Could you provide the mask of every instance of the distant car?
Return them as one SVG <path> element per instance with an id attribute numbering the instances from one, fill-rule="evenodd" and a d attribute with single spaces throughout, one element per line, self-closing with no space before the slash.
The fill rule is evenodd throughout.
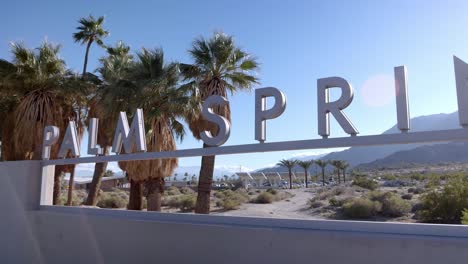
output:
<path id="1" fill-rule="evenodd" d="M 271 183 L 267 182 L 263 183 L 263 186 L 266 187 L 270 187 L 273 185 Z"/>

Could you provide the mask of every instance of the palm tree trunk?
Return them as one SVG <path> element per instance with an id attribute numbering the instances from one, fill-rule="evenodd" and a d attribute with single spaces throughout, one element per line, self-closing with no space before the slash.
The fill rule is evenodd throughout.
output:
<path id="1" fill-rule="evenodd" d="M 55 166 L 54 182 L 53 197 L 53 205 L 57 205 L 58 203 L 61 190 L 61 181 L 62 171 L 57 167 L 59 166 Z"/>
<path id="2" fill-rule="evenodd" d="M 292 173 L 290 168 L 289 170 L 289 179 L 290 189 L 292 189 Z"/>
<path id="3" fill-rule="evenodd" d="M 85 205 L 91 206 L 95 206 L 97 204 L 98 196 L 101 184 L 101 181 L 107 169 L 108 162 L 104 162 L 102 163 L 96 163 L 92 181 L 90 185 L 89 192 L 86 200 Z M 105 147 L 104 150 L 104 155 L 107 155 L 109 151 L 109 147 Z"/>
<path id="4" fill-rule="evenodd" d="M 308 177 L 307 170 L 305 170 L 305 185 L 307 189 L 308 187 Z"/>
<path id="5" fill-rule="evenodd" d="M 91 39 L 88 43 L 86 49 L 86 51 L 84 61 L 82 77 L 83 78 L 85 77 L 87 66 L 88 60 L 88 56 L 91 44 L 92 44 L 93 40 Z"/>
<path id="6" fill-rule="evenodd" d="M 67 206 L 71 206 L 72 204 L 73 193 L 74 183 L 74 178 L 75 170 L 73 169 L 70 173 L 69 184 L 68 193 Z"/>
<path id="7" fill-rule="evenodd" d="M 211 188 L 213 177 L 215 161 L 215 156 L 202 156 L 202 158 L 199 178 L 197 199 L 195 209 L 195 213 L 204 214 L 209 214 L 210 208 L 210 202 Z M 208 148 L 209 146 L 203 143 L 203 148 Z"/>
<path id="8" fill-rule="evenodd" d="M 161 211 L 161 204 L 162 196 L 164 192 L 165 183 L 164 178 L 160 178 L 156 179 L 152 179 L 150 180 L 145 184 L 148 192 L 147 199 L 147 210 L 150 211 Z"/>
<path id="9" fill-rule="evenodd" d="M 143 190 L 142 185 L 141 183 L 130 180 L 130 193 L 129 202 L 127 206 L 128 211 L 129 210 L 142 210 L 143 208 Z"/>
<path id="10" fill-rule="evenodd" d="M 343 175 L 343 179 L 344 183 L 346 183 L 345 176 L 345 169 L 342 170 Z"/>
<path id="11" fill-rule="evenodd" d="M 322 168 L 322 186 L 325 186 L 325 170 L 326 169 Z"/>
<path id="12" fill-rule="evenodd" d="M 340 173 L 340 169 L 337 169 L 337 173 L 338 179 L 339 184 L 341 184 L 341 178 Z"/>

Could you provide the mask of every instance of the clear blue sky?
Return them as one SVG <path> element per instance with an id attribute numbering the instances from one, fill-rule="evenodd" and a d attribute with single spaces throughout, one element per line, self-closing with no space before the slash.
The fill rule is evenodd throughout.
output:
<path id="1" fill-rule="evenodd" d="M 191 62 L 187 52 L 194 38 L 201 35 L 208 36 L 215 30 L 221 30 L 234 36 L 237 44 L 256 56 L 261 63 L 261 69 L 258 74 L 262 84 L 257 87 L 272 86 L 277 87 L 286 93 L 288 101 L 286 112 L 280 117 L 268 123 L 267 142 L 318 138 L 316 115 L 316 80 L 323 77 L 338 76 L 346 78 L 355 88 L 354 102 L 345 111 L 362 135 L 380 133 L 396 123 L 393 81 L 393 66 L 407 65 L 411 117 L 457 110 L 452 54 L 468 62 L 468 1 L 288 1 L 109 1 L 45 1 L 8 1 L 2 4 L 3 27 L 0 33 L 0 57 L 10 59 L 9 41 L 23 41 L 30 47 L 36 47 L 44 38 L 63 45 L 62 55 L 70 68 L 81 71 L 85 47 L 73 42 L 72 36 L 79 18 L 89 14 L 106 16 L 105 28 L 112 34 L 104 41 L 110 45 L 121 39 L 135 50 L 144 47 L 163 47 L 169 59 L 184 62 Z M 233 125 L 231 136 L 226 145 L 254 143 L 254 97 L 252 92 L 237 94 L 230 98 Z M 257 168 L 300 153 L 287 152 L 218 157 L 217 165 Z M 105 53 L 95 45 L 90 52 L 89 70 L 97 67 L 97 59 Z M 178 148 L 200 148 L 201 143 L 188 137 Z M 199 159 L 183 159 L 180 165 L 199 165 Z M 332 137 L 344 136 L 340 128 L 332 124 Z"/>

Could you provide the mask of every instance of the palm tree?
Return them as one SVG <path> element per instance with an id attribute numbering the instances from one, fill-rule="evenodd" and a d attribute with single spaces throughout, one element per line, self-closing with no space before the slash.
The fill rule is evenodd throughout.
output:
<path id="1" fill-rule="evenodd" d="M 350 166 L 349 163 L 348 163 L 345 161 L 341 161 L 340 164 L 340 169 L 342 170 L 343 180 L 345 184 L 346 182 L 346 169 Z"/>
<path id="2" fill-rule="evenodd" d="M 76 107 L 81 104 L 80 100 L 85 96 L 84 85 L 78 80 L 74 74 L 66 70 L 65 62 L 59 56 L 60 46 L 51 44 L 44 41 L 36 50 L 27 49 L 22 43 L 12 43 L 13 62 L 2 60 L 0 64 L 1 92 L 2 107 L 0 112 L 3 123 L 1 134 L 2 142 L 2 159 L 6 160 L 41 159 L 43 130 L 46 125 L 53 124 L 59 128 L 62 140 L 68 121 L 77 121 L 79 136 L 81 137 L 83 130 L 81 119 L 83 112 L 76 111 Z M 60 172 L 66 170 L 68 166 L 56 166 L 53 202 L 56 204 L 60 190 Z M 57 158 L 58 144 L 52 147 L 51 158 Z"/>
<path id="3" fill-rule="evenodd" d="M 329 161 L 329 164 L 335 167 L 334 171 L 335 171 L 336 174 L 337 172 L 338 182 L 341 183 L 341 179 L 340 175 L 341 169 L 341 161 L 337 160 L 333 160 Z"/>
<path id="4" fill-rule="evenodd" d="M 171 151 L 176 150 L 176 138 L 182 140 L 185 133 L 183 126 L 178 120 L 178 118 L 185 118 L 189 112 L 193 112 L 195 107 L 192 104 L 192 97 L 187 95 L 187 92 L 184 87 L 176 88 L 178 81 L 178 64 L 174 63 L 164 64 L 164 54 L 162 49 L 157 49 L 151 50 L 143 49 L 137 55 L 138 59 L 131 71 L 129 80 L 137 86 L 141 97 L 139 107 L 145 108 L 145 120 L 148 130 L 146 134 L 148 151 Z M 133 181 L 144 183 L 145 187 L 148 204 L 148 210 L 153 211 L 161 211 L 161 200 L 164 189 L 164 178 L 172 175 L 178 164 L 177 158 L 151 160 L 126 162 L 126 170 Z"/>
<path id="5" fill-rule="evenodd" d="M 91 14 L 88 18 L 82 18 L 78 21 L 80 25 L 75 29 L 79 30 L 73 34 L 73 38 L 75 42 L 80 42 L 81 46 L 82 45 L 86 44 L 86 49 L 82 74 L 83 78 L 85 77 L 88 61 L 88 57 L 90 48 L 93 42 L 97 44 L 102 47 L 104 47 L 103 38 L 109 35 L 109 32 L 103 29 L 104 17 L 100 16 L 97 20 Z"/>
<path id="6" fill-rule="evenodd" d="M 233 38 L 222 33 L 215 33 L 209 40 L 202 37 L 195 39 L 189 52 L 194 62 L 190 65 L 182 63 L 181 68 L 184 78 L 188 82 L 186 86 L 192 87 L 192 95 L 198 97 L 203 101 L 212 95 L 219 95 L 227 98 L 229 90 L 232 94 L 240 90 L 250 90 L 254 84 L 258 84 L 258 78 L 252 73 L 258 69 L 258 65 L 257 60 L 235 45 Z M 202 157 L 198 189 L 198 193 L 195 212 L 200 213 L 208 214 L 210 209 L 210 197 L 215 161 L 215 156 L 204 156 Z M 189 126 L 195 138 L 200 139 L 200 132 L 206 130 L 210 130 L 212 134 L 217 134 L 217 127 L 203 119 L 200 114 L 200 109 L 196 109 L 198 113 L 191 118 Z M 214 112 L 222 116 L 231 121 L 229 106 L 215 108 Z M 203 148 L 210 147 L 204 143 Z"/>
<path id="7" fill-rule="evenodd" d="M 297 163 L 297 161 L 295 160 L 288 160 L 282 159 L 275 165 L 284 167 L 288 169 L 289 177 L 289 181 L 290 189 L 292 189 L 292 169 Z"/>
<path id="8" fill-rule="evenodd" d="M 325 169 L 328 164 L 328 161 L 321 160 L 317 160 L 316 159 L 315 164 L 321 168 L 322 172 L 322 186 L 325 186 Z"/>
<path id="9" fill-rule="evenodd" d="M 315 163 L 314 162 L 313 160 L 307 160 L 303 161 L 297 161 L 297 165 L 298 165 L 304 169 L 305 175 L 305 183 L 307 189 L 308 187 L 308 171 L 311 165 Z"/>
<path id="10" fill-rule="evenodd" d="M 99 145 L 103 147 L 103 155 L 109 155 L 109 146 L 112 146 L 113 135 L 119 112 L 124 111 L 131 113 L 135 110 L 134 106 L 138 100 L 136 87 L 127 81 L 129 72 L 133 64 L 133 57 L 130 53 L 130 47 L 126 45 L 122 42 L 118 42 L 115 46 L 107 48 L 108 55 L 100 59 L 100 66 L 97 71 L 101 74 L 103 82 L 92 99 L 88 116 L 92 118 L 99 118 L 98 135 L 97 141 Z M 85 204 L 93 206 L 97 204 L 98 195 L 100 188 L 101 180 L 107 170 L 107 162 L 97 163 L 96 162 L 93 177 Z M 141 193 L 142 189 L 138 184 L 133 184 L 130 179 L 130 196 L 135 193 Z M 136 201 L 135 207 L 141 208 L 143 201 Z"/>

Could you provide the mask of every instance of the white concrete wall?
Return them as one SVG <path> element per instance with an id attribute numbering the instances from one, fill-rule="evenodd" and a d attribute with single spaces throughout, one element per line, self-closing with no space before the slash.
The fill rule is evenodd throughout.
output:
<path id="1" fill-rule="evenodd" d="M 177 214 L 153 213 L 104 209 L 39 206 L 34 198 L 39 197 L 38 188 L 40 184 L 40 168 L 37 162 L 0 163 L 0 208 L 3 212 L 0 224 L 0 263 L 224 263 L 347 263 L 400 263 L 425 263 L 468 263 L 468 226 L 431 225 L 338 221 L 315 221 L 251 218 Z"/>

